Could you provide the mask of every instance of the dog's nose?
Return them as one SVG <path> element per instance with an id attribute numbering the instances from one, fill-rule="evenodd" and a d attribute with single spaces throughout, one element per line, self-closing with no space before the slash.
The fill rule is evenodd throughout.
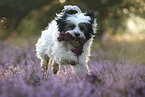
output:
<path id="1" fill-rule="evenodd" d="M 75 36 L 78 37 L 80 36 L 80 33 L 75 33 Z"/>

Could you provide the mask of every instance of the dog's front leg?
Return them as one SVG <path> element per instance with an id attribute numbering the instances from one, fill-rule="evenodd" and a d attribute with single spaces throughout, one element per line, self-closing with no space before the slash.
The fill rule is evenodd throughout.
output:
<path id="1" fill-rule="evenodd" d="M 52 66 L 53 73 L 56 74 L 57 74 L 57 73 L 59 69 L 59 65 L 50 58 L 49 61 L 48 65 L 50 69 L 48 70 L 52 69 L 50 67 Z"/>
<path id="2" fill-rule="evenodd" d="M 42 68 L 43 76 L 43 78 L 46 74 L 47 68 L 48 70 L 48 62 L 47 61 L 42 59 L 40 64 Z"/>
<path id="3" fill-rule="evenodd" d="M 57 74 L 57 73 L 59 69 L 59 65 L 56 63 L 50 58 L 49 60 L 49 58 L 46 60 L 41 60 L 41 64 L 43 75 L 46 75 L 44 74 L 48 71 L 46 70 L 51 70 L 51 65 L 52 67 L 53 73 L 56 74 Z"/>
<path id="4" fill-rule="evenodd" d="M 82 74 L 88 74 L 89 70 L 88 72 L 88 66 L 83 64 L 77 64 L 73 66 L 72 67 L 72 68 L 74 72 L 75 73 L 79 75 Z"/>
<path id="5" fill-rule="evenodd" d="M 51 59 L 49 59 L 49 56 L 48 58 L 45 54 L 44 59 L 41 59 L 41 63 L 40 64 L 42 68 L 43 76 L 45 76 L 48 69 L 48 64 Z"/>
<path id="6" fill-rule="evenodd" d="M 43 72 L 47 71 L 48 67 L 48 61 L 42 59 L 40 65 L 41 63 L 42 70 Z"/>
<path id="7" fill-rule="evenodd" d="M 52 70 L 53 68 L 53 73 L 56 74 L 57 74 L 57 73 L 59 69 L 59 65 L 58 64 L 54 62 L 52 66 L 53 67 Z"/>

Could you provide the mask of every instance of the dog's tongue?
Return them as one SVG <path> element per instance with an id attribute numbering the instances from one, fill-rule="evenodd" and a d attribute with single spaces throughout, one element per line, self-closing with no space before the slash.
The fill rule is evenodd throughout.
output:
<path id="1" fill-rule="evenodd" d="M 74 41 L 78 42 L 78 46 L 73 49 L 72 48 L 72 52 L 74 52 L 76 56 L 80 56 L 83 52 L 83 47 L 85 42 L 84 39 L 80 38 L 76 38 L 71 35 L 68 33 L 61 32 L 60 34 L 59 32 L 59 37 L 57 37 L 58 41 L 65 41 L 70 42 Z"/>

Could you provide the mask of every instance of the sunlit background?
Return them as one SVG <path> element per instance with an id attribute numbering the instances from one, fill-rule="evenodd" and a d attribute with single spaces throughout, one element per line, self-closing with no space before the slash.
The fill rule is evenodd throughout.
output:
<path id="1" fill-rule="evenodd" d="M 0 0 L 0 97 L 145 97 L 145 0 Z M 89 10 L 93 11 L 97 20 L 97 32 L 94 38 L 94 41 L 92 46 L 91 55 L 88 65 L 90 72 L 89 74 L 82 74 L 79 76 L 73 73 L 70 65 L 61 65 L 59 71 L 55 76 L 52 71 L 50 66 L 47 72 L 42 72 L 42 68 L 40 66 L 40 60 L 36 57 L 35 45 L 42 32 L 55 17 L 56 13 L 60 13 L 64 6 L 69 4 L 77 5 L 81 8 L 82 12 Z"/>
<path id="2" fill-rule="evenodd" d="M 45 29 L 45 28 L 54 18 L 56 13 L 60 13 L 63 8 L 64 5 L 72 4 L 73 5 L 77 5 L 81 8 L 83 12 L 90 10 L 94 11 L 96 19 L 98 24 L 96 38 L 95 36 L 92 52 L 93 52 L 92 57 L 92 59 L 99 61 L 100 60 L 110 60 L 114 61 L 123 60 L 125 59 L 130 60 L 134 62 L 145 63 L 144 59 L 145 57 L 145 43 L 144 45 L 145 39 L 145 1 L 143 0 L 1 0 L 0 3 L 0 38 L 1 42 L 6 43 L 17 45 L 27 44 L 28 45 L 35 45 L 36 42 L 38 38 L 41 34 L 41 31 Z"/>

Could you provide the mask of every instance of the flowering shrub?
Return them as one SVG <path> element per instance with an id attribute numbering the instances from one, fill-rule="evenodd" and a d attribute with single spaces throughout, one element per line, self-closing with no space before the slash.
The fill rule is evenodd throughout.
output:
<path id="1" fill-rule="evenodd" d="M 0 97 L 145 97 L 145 67 L 144 65 L 134 64 L 128 61 L 121 61 L 115 64 L 108 61 L 103 61 L 99 63 L 96 63 L 98 62 L 92 60 L 89 62 L 89 66 L 91 71 L 90 76 L 85 74 L 78 77 L 78 76 L 72 73 L 70 66 L 65 66 L 61 68 L 60 73 L 59 71 L 57 75 L 54 75 L 50 69 L 49 67 L 49 70 L 44 76 L 39 65 L 40 61 L 36 56 L 35 53 L 35 48 L 34 46 L 30 46 L 22 47 L 18 46 L 14 47 L 4 46 L 4 44 L 0 43 L 0 49 L 1 47 L 0 56 Z"/>

